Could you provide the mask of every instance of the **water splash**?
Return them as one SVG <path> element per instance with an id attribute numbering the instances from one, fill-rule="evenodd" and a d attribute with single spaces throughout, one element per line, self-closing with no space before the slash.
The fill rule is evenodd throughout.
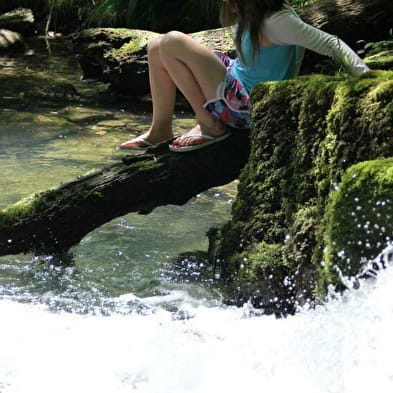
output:
<path id="1" fill-rule="evenodd" d="M 21 304 L 8 300 L 0 301 L 2 320 L 0 340 L 0 392 L 5 393 L 27 392 L 34 393 L 81 391 L 107 392 L 182 393 L 231 392 L 246 391 L 251 393 L 265 391 L 280 393 L 284 391 L 307 393 L 363 393 L 372 390 L 381 393 L 391 393 L 393 386 L 393 369 L 390 362 L 393 345 L 391 330 L 393 322 L 392 272 L 388 269 L 381 272 L 376 279 L 363 282 L 359 290 L 349 290 L 316 309 L 302 310 L 295 316 L 277 320 L 270 316 L 255 317 L 249 305 L 242 308 L 210 306 L 179 293 L 170 294 L 161 299 L 162 303 L 175 300 L 189 318 L 175 319 L 173 313 L 162 308 L 157 297 L 139 299 L 131 295 L 118 298 L 119 305 L 129 302 L 140 302 L 153 311 L 148 313 L 114 314 L 108 316 L 84 315 L 61 312 L 53 314 L 41 306 Z"/>
<path id="2" fill-rule="evenodd" d="M 355 276 L 349 277 L 344 276 L 342 272 L 338 266 L 334 267 L 338 274 L 342 283 L 348 289 L 358 289 L 360 285 L 362 279 L 376 278 L 380 271 L 388 268 L 393 266 L 393 244 L 389 243 L 378 255 L 378 256 L 371 260 L 365 260 L 361 261 L 362 266 L 359 273 Z"/>

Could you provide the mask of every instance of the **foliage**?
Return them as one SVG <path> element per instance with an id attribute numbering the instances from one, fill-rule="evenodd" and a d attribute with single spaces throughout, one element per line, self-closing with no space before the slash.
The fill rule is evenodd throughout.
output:
<path id="1" fill-rule="evenodd" d="M 356 43 L 359 45 L 363 45 L 363 48 L 358 50 L 357 52 L 359 56 L 372 56 L 378 54 L 383 51 L 388 50 L 392 50 L 393 48 L 393 29 L 392 27 L 389 31 L 390 40 L 386 40 L 377 42 L 367 42 L 364 40 L 360 40 Z"/>
<path id="2" fill-rule="evenodd" d="M 2 0 L 0 6 L 0 12 L 5 12 L 20 6 L 32 9 L 36 16 L 44 23 L 50 14 L 50 29 L 59 31 L 70 30 L 77 30 L 89 27 L 122 27 L 146 29 L 158 32 L 164 32 L 174 29 L 186 32 L 193 32 L 210 28 L 215 28 L 219 26 L 219 10 L 222 0 L 99 0 Z M 318 0 L 290 0 L 291 4 L 296 7 L 310 4 Z"/>
<path id="3" fill-rule="evenodd" d="M 317 0 L 290 0 L 291 5 L 295 7 L 305 6 L 316 2 Z"/>
<path id="4" fill-rule="evenodd" d="M 62 31 L 67 28 L 72 30 L 76 30 L 91 27 L 117 27 L 140 28 L 159 32 L 163 32 L 173 29 L 182 30 L 186 32 L 201 30 L 218 26 L 218 16 L 221 0 L 173 0 L 169 1 L 159 0 L 33 0 L 6 0 L 0 7 L 0 12 L 7 11 L 17 6 L 31 8 L 35 13 L 46 17 L 51 13 L 51 29 Z"/>

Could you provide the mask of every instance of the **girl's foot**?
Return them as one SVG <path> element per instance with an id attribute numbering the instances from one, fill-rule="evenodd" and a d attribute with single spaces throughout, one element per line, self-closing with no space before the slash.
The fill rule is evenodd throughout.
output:
<path id="1" fill-rule="evenodd" d="M 141 135 L 123 143 L 119 147 L 123 149 L 145 150 L 148 148 L 152 148 L 157 146 L 161 143 L 169 139 L 164 139 L 160 141 L 151 140 L 150 137 L 150 131 L 147 132 Z"/>
<path id="2" fill-rule="evenodd" d="M 193 128 L 181 137 L 177 138 L 172 142 L 170 146 L 172 151 L 182 148 L 190 146 L 199 145 L 205 145 L 208 141 L 225 139 L 220 137 L 224 135 L 229 134 L 227 129 L 222 123 L 216 120 L 213 127 L 202 126 L 198 124 Z"/>

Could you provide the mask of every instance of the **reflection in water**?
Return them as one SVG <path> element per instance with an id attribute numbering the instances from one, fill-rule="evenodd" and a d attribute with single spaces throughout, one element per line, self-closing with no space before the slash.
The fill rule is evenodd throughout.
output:
<path id="1" fill-rule="evenodd" d="M 161 297 L 156 296 L 140 299 L 131 294 L 112 299 L 115 311 L 108 316 L 80 315 L 73 313 L 51 313 L 39 306 L 19 304 L 8 300 L 0 301 L 2 320 L 0 339 L 0 392 L 5 393 L 27 392 L 38 393 L 81 391 L 101 393 L 114 392 L 172 393 L 239 392 L 257 393 L 266 390 L 275 393 L 287 392 L 302 393 L 364 393 L 372 391 L 390 393 L 393 386 L 393 376 L 390 358 L 393 348 L 391 337 L 393 303 L 391 293 L 393 275 L 384 270 L 376 282 L 369 282 L 357 291 L 348 291 L 343 298 L 332 299 L 326 306 L 311 310 L 305 310 L 294 316 L 279 320 L 267 316 L 256 317 L 248 306 L 241 308 L 225 308 L 198 302 L 185 291 L 178 290 Z M 175 304 L 176 310 L 162 308 L 160 304 Z"/>

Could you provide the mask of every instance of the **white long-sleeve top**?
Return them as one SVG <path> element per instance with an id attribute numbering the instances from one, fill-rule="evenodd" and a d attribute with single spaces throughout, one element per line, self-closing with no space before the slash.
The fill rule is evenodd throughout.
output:
<path id="1" fill-rule="evenodd" d="M 329 34 L 306 23 L 299 17 L 292 7 L 287 4 L 285 4 L 283 9 L 274 13 L 265 19 L 262 32 L 264 37 L 276 45 L 293 45 L 297 46 L 296 60 L 294 76 L 298 73 L 304 54 L 305 48 L 330 57 L 342 65 L 351 75 L 356 76 L 360 75 L 371 70 L 367 66 L 353 50 L 343 41 L 336 36 Z"/>

